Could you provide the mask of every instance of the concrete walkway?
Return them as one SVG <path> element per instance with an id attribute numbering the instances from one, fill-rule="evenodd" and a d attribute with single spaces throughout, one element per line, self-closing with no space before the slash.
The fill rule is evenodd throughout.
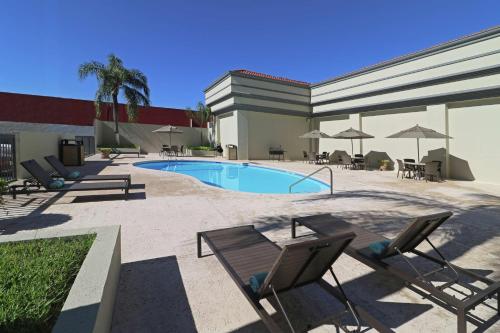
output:
<path id="1" fill-rule="evenodd" d="M 116 303 L 113 325 L 113 332 L 266 332 L 259 318 L 214 256 L 196 259 L 196 231 L 252 223 L 269 238 L 281 245 L 290 243 L 290 217 L 324 213 L 331 213 L 392 238 L 414 216 L 451 209 L 453 217 L 434 233 L 432 239 L 455 264 L 476 270 L 494 279 L 500 280 L 500 186 L 467 182 L 449 181 L 441 183 L 397 179 L 394 172 L 341 170 L 334 167 L 334 194 L 284 195 L 265 195 L 227 191 L 206 185 L 188 176 L 138 168 L 131 163 L 158 157 L 153 155 L 141 158 L 119 157 L 109 162 L 93 156 L 85 167 L 85 172 L 98 172 L 102 174 L 131 173 L 134 186 L 129 199 L 125 202 L 122 195 L 112 191 L 108 194 L 96 193 L 69 193 L 63 196 L 43 194 L 22 195 L 15 201 L 9 199 L 0 211 L 0 233 L 9 234 L 44 228 L 75 228 L 118 224 L 122 225 L 122 267 L 120 288 Z M 420 296 L 389 276 L 376 272 L 343 254 L 334 267 L 349 296 L 389 327 L 399 332 L 455 332 L 456 318 L 453 313 Z M 306 321 L 318 322 L 339 307 L 313 286 L 285 295 L 285 303 L 295 325 L 304 328 Z M 318 166 L 296 162 L 253 161 L 258 164 L 306 173 L 316 170 Z M 481 305 L 473 312 L 483 319 L 491 318 L 495 311 Z M 500 323 L 495 321 L 496 317 L 486 325 L 491 332 L 500 331 Z M 310 328 L 313 332 L 333 331 L 333 325 Z M 326 181 L 329 175 L 325 173 L 318 176 Z M 476 328 L 471 323 L 469 332 Z"/>

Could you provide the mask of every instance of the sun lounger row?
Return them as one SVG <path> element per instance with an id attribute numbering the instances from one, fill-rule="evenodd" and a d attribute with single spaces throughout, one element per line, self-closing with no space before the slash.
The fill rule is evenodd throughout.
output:
<path id="1" fill-rule="evenodd" d="M 30 193 L 32 187 L 37 187 L 37 192 L 42 186 L 46 192 L 90 191 L 113 190 L 122 190 L 127 198 L 131 184 L 131 174 L 113 175 L 82 175 L 78 172 L 72 172 L 65 167 L 55 156 L 46 156 L 45 160 L 53 167 L 57 174 L 55 177 L 41 167 L 39 163 L 34 160 L 21 161 L 21 165 L 31 174 L 36 183 L 28 185 L 27 181 L 22 185 L 10 186 L 10 189 L 14 200 L 18 194 L 25 193 Z M 72 181 L 71 183 L 64 183 L 61 179 Z"/>
<path id="2" fill-rule="evenodd" d="M 259 301 L 268 298 L 275 300 L 277 311 L 281 312 L 290 331 L 296 331 L 280 299 L 280 293 L 309 284 L 316 284 L 343 303 L 345 308 L 341 316 L 336 316 L 336 327 L 342 327 L 342 318 L 348 315 L 357 325 L 357 333 L 363 324 L 382 332 L 391 331 L 370 315 L 368 311 L 350 301 L 333 271 L 332 266 L 342 252 L 374 269 L 386 272 L 405 282 L 408 286 L 413 285 L 428 293 L 429 299 L 437 299 L 439 304 L 451 307 L 457 316 L 457 332 L 465 333 L 467 320 L 475 320 L 467 315 L 475 307 L 490 298 L 498 297 L 500 292 L 500 282 L 496 282 L 463 268 L 451 264 L 429 239 L 430 234 L 451 216 L 451 211 L 416 218 L 398 236 L 391 240 L 329 214 L 316 215 L 292 219 L 291 231 L 292 238 L 296 238 L 296 226 L 300 225 L 308 228 L 319 235 L 319 239 L 288 245 L 282 249 L 259 232 L 251 225 L 201 232 L 197 234 L 198 257 L 202 257 L 202 239 L 213 252 L 271 332 L 280 332 L 284 330 L 265 309 Z M 410 253 L 437 266 L 437 269 L 424 273 L 405 254 Z M 457 285 L 469 289 L 469 294 L 460 299 L 445 291 L 454 289 Z M 389 263 L 385 260 L 396 256 L 402 257 L 413 274 L 397 265 Z M 415 249 L 424 241 L 428 243 L 437 256 L 430 255 Z M 482 289 L 466 283 L 462 277 L 467 277 L 483 283 L 486 287 Z M 444 283 L 437 285 L 429 278 L 436 274 L 447 279 Z M 332 276 L 337 288 L 322 279 L 328 271 Z"/>

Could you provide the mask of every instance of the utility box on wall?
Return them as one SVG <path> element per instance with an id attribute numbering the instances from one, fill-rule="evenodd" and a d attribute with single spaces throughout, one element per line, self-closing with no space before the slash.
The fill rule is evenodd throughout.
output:
<path id="1" fill-rule="evenodd" d="M 66 166 L 80 166 L 84 164 L 84 147 L 82 141 L 74 140 L 61 140 L 60 147 L 60 158 L 62 163 Z"/>

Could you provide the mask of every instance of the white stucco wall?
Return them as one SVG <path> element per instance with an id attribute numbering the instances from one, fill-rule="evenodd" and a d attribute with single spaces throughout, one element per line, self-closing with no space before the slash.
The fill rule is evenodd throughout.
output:
<path id="1" fill-rule="evenodd" d="M 59 144 L 61 139 L 74 139 L 74 136 L 66 135 L 62 135 L 58 133 L 34 132 L 16 132 L 16 152 L 17 178 L 20 179 L 30 177 L 30 174 L 19 164 L 22 161 L 34 159 L 46 170 L 53 171 L 44 158 L 44 156 L 52 155 L 59 156 Z"/>
<path id="2" fill-rule="evenodd" d="M 122 144 L 133 144 L 140 145 L 142 153 L 155 153 L 159 152 L 163 144 L 170 144 L 170 138 L 168 133 L 155 133 L 152 131 L 164 126 L 159 125 L 132 123 L 119 123 L 119 131 Z M 182 127 L 178 127 L 183 133 L 171 134 L 171 144 L 179 146 L 199 145 L 203 144 L 206 145 L 209 143 L 208 136 L 208 132 L 207 128 L 187 127 Z M 115 144 L 114 129 L 114 122 L 96 121 L 96 145 Z"/>
<path id="3" fill-rule="evenodd" d="M 281 146 L 286 152 L 285 156 L 287 159 L 298 160 L 302 159 L 302 150 L 309 151 L 309 140 L 299 138 L 300 135 L 308 132 L 309 120 L 303 117 L 272 114 L 257 112 L 244 112 L 248 122 L 248 153 L 250 159 L 268 159 L 269 155 L 269 148 Z"/>
<path id="4" fill-rule="evenodd" d="M 238 145 L 238 133 L 237 112 L 230 112 L 217 117 L 218 128 L 217 129 L 217 135 L 220 141 L 219 142 L 224 150 L 224 156 L 227 156 L 227 152 L 226 145 L 231 144 Z"/>
<path id="5" fill-rule="evenodd" d="M 343 97 L 358 93 L 372 91 L 383 88 L 387 88 L 403 84 L 413 83 L 452 74 L 457 74 L 468 71 L 487 68 L 500 62 L 500 53 L 492 54 L 500 49 L 500 36 L 483 40 L 479 40 L 448 50 L 434 54 L 428 55 L 378 70 L 368 72 L 355 76 L 319 85 L 313 86 L 311 93 L 311 101 L 314 103 L 334 98 Z"/>
<path id="6" fill-rule="evenodd" d="M 451 178 L 466 178 L 472 175 L 474 179 L 483 182 L 500 183 L 500 131 L 499 127 L 500 121 L 500 103 L 489 105 L 453 108 L 449 108 L 449 127 L 450 135 L 454 138 L 450 140 L 450 164 L 456 163 L 457 167 L 451 168 L 450 173 Z"/>

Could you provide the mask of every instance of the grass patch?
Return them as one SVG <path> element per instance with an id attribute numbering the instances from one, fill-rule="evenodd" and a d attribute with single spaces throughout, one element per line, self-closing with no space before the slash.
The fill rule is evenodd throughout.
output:
<path id="1" fill-rule="evenodd" d="M 79 236 L 4 243 L 0 243 L 0 332 L 50 332 L 67 297 L 74 280 L 95 238 L 95 234 Z"/>

